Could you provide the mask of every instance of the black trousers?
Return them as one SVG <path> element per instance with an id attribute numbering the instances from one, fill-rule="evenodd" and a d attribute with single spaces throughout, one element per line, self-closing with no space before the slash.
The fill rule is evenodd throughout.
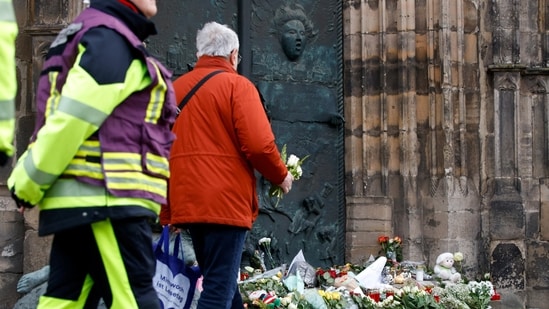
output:
<path id="1" fill-rule="evenodd" d="M 50 260 L 50 275 L 46 292 L 40 299 L 38 308 L 92 308 L 96 309 L 101 297 L 108 308 L 143 308 L 160 309 L 160 304 L 152 283 L 156 260 L 153 253 L 151 228 L 146 218 L 131 218 L 133 219 L 111 221 L 109 219 L 55 234 L 52 245 Z"/>

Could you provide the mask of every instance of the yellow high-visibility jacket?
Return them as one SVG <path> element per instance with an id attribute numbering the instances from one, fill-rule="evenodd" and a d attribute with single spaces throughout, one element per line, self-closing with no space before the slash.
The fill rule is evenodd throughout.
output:
<path id="1" fill-rule="evenodd" d="M 14 116 L 15 107 L 14 104 L 17 88 L 16 73 L 15 50 L 15 40 L 18 33 L 18 29 L 15 17 L 13 6 L 11 0 L 0 0 L 0 67 L 2 71 L 0 75 L 0 152 L 4 153 L 8 156 L 12 156 L 14 151 L 13 141 L 14 135 L 14 127 L 15 123 Z"/>
<path id="2" fill-rule="evenodd" d="M 171 73 L 149 55 L 141 42 L 149 35 L 155 33 L 154 24 L 141 15 L 128 15 L 121 3 L 110 1 L 96 1 L 62 31 L 50 47 L 38 82 L 36 127 L 28 149 L 19 159 L 8 181 L 8 186 L 18 199 L 40 207 L 39 236 L 111 218 L 120 219 L 135 217 L 156 217 L 160 209 L 160 204 L 166 201 L 167 180 L 169 176 L 168 158 L 173 136 L 170 129 L 176 114 L 175 98 L 170 78 Z"/>

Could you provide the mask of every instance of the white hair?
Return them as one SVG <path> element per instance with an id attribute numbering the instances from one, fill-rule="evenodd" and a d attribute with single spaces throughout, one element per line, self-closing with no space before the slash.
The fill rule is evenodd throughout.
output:
<path id="1" fill-rule="evenodd" d="M 210 22 L 205 24 L 202 29 L 198 30 L 196 39 L 197 55 L 199 57 L 203 55 L 214 56 L 229 56 L 232 51 L 239 48 L 239 41 L 236 32 L 226 25 L 222 25 L 216 22 Z"/>

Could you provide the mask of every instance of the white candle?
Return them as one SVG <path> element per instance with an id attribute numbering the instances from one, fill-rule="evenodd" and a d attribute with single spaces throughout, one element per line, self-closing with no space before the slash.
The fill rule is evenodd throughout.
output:
<path id="1" fill-rule="evenodd" d="M 424 270 L 422 269 L 417 269 L 416 272 L 416 280 L 419 281 L 423 281 L 424 279 Z"/>

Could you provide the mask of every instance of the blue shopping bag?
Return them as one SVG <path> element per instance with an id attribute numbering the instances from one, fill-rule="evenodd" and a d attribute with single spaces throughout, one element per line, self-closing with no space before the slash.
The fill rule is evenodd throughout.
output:
<path id="1" fill-rule="evenodd" d="M 190 266 L 185 264 L 183 254 L 179 257 L 180 252 L 181 238 L 180 234 L 176 234 L 173 252 L 170 252 L 170 239 L 169 226 L 165 226 L 158 241 L 154 246 L 154 251 L 156 258 L 156 272 L 153 281 L 154 286 L 162 305 L 163 309 L 189 309 L 191 305 L 195 291 L 197 281 L 201 275 L 198 266 Z"/>

